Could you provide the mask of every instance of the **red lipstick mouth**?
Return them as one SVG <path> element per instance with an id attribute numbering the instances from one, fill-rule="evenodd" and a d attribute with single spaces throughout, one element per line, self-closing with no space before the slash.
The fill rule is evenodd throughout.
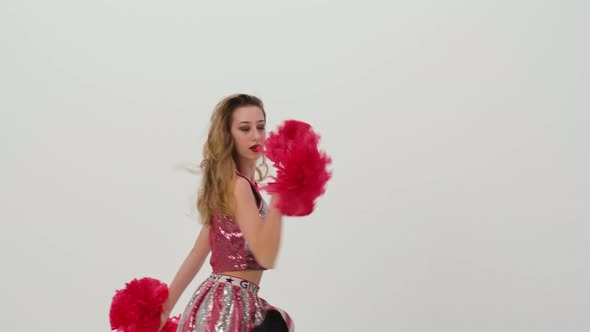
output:
<path id="1" fill-rule="evenodd" d="M 256 152 L 260 152 L 262 150 L 262 146 L 258 144 L 251 146 L 250 149 L 251 151 Z"/>

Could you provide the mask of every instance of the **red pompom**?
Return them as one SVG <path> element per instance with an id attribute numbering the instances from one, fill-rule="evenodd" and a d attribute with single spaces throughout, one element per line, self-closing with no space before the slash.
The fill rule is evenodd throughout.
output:
<path id="1" fill-rule="evenodd" d="M 121 332 L 157 332 L 160 325 L 163 308 L 163 304 L 168 296 L 168 286 L 156 279 L 146 277 L 141 279 L 135 279 L 128 283 L 124 289 L 117 290 L 112 300 L 110 311 L 110 317 L 111 329 Z M 167 331 L 172 332 L 174 327 L 177 323 L 178 319 L 175 317 L 168 320 L 163 331 Z"/>
<path id="2" fill-rule="evenodd" d="M 165 325 L 161 331 L 162 332 L 176 332 L 178 327 L 179 322 L 181 315 L 177 315 L 168 319 Z"/>
<path id="3" fill-rule="evenodd" d="M 318 149 L 319 135 L 315 133 L 309 124 L 296 120 L 287 120 L 278 128 L 277 132 L 271 132 L 265 142 L 264 155 L 273 162 L 273 166 L 277 169 L 277 177 L 272 177 L 275 181 L 263 187 L 267 192 L 279 194 L 278 208 L 285 216 L 305 216 L 311 214 L 315 208 L 315 200 L 326 192 L 325 186 L 332 174 L 326 169 L 331 162 L 331 158 Z"/>

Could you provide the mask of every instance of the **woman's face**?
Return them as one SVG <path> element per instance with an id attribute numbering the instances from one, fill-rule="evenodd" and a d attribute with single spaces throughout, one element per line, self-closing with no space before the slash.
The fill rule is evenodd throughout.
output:
<path id="1" fill-rule="evenodd" d="M 257 106 L 243 106 L 234 110 L 231 127 L 231 134 L 234 141 L 236 150 L 238 155 L 241 159 L 252 160 L 256 160 L 261 157 L 262 145 L 266 137 L 265 121 L 263 112 L 261 108 Z"/>

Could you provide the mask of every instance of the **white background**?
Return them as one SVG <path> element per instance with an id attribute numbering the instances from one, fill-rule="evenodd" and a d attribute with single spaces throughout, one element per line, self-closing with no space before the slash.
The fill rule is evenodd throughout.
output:
<path id="1" fill-rule="evenodd" d="M 334 176 L 312 217 L 286 219 L 283 247 L 277 268 L 265 274 L 260 295 L 293 315 L 298 331 L 588 331 L 590 327 L 590 208 L 589 103 L 590 81 L 590 6 L 587 1 L 295 1 L 288 3 L 273 1 L 212 2 L 180 1 L 4 1 L 0 6 L 0 149 L 1 331 L 109 331 L 108 312 L 113 293 L 134 277 L 151 276 L 169 283 L 200 230 L 192 203 L 201 178 L 178 169 L 177 164 L 199 162 L 212 107 L 224 96 L 238 92 L 255 94 L 265 101 L 271 131 L 289 117 L 309 122 L 322 136 L 322 147 L 332 156 Z M 207 262 L 173 312 L 181 313 L 194 287 L 211 272 Z"/>

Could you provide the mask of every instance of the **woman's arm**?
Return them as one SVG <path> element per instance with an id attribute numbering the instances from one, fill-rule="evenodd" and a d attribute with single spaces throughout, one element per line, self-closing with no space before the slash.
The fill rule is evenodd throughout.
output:
<path id="1" fill-rule="evenodd" d="M 280 245 L 282 225 L 282 215 L 275 205 L 277 197 L 272 196 L 265 218 L 262 221 L 249 183 L 245 178 L 237 177 L 235 181 L 234 192 L 235 205 L 234 209 L 235 213 L 235 218 L 257 262 L 262 266 L 269 269 L 274 267 Z"/>
<path id="2" fill-rule="evenodd" d="M 203 225 L 193 247 L 185 259 L 174 278 L 169 287 L 169 295 L 166 301 L 165 301 L 163 309 L 166 316 L 171 312 L 181 295 L 194 278 L 202 266 L 210 251 L 208 237 L 210 226 L 206 225 Z"/>

